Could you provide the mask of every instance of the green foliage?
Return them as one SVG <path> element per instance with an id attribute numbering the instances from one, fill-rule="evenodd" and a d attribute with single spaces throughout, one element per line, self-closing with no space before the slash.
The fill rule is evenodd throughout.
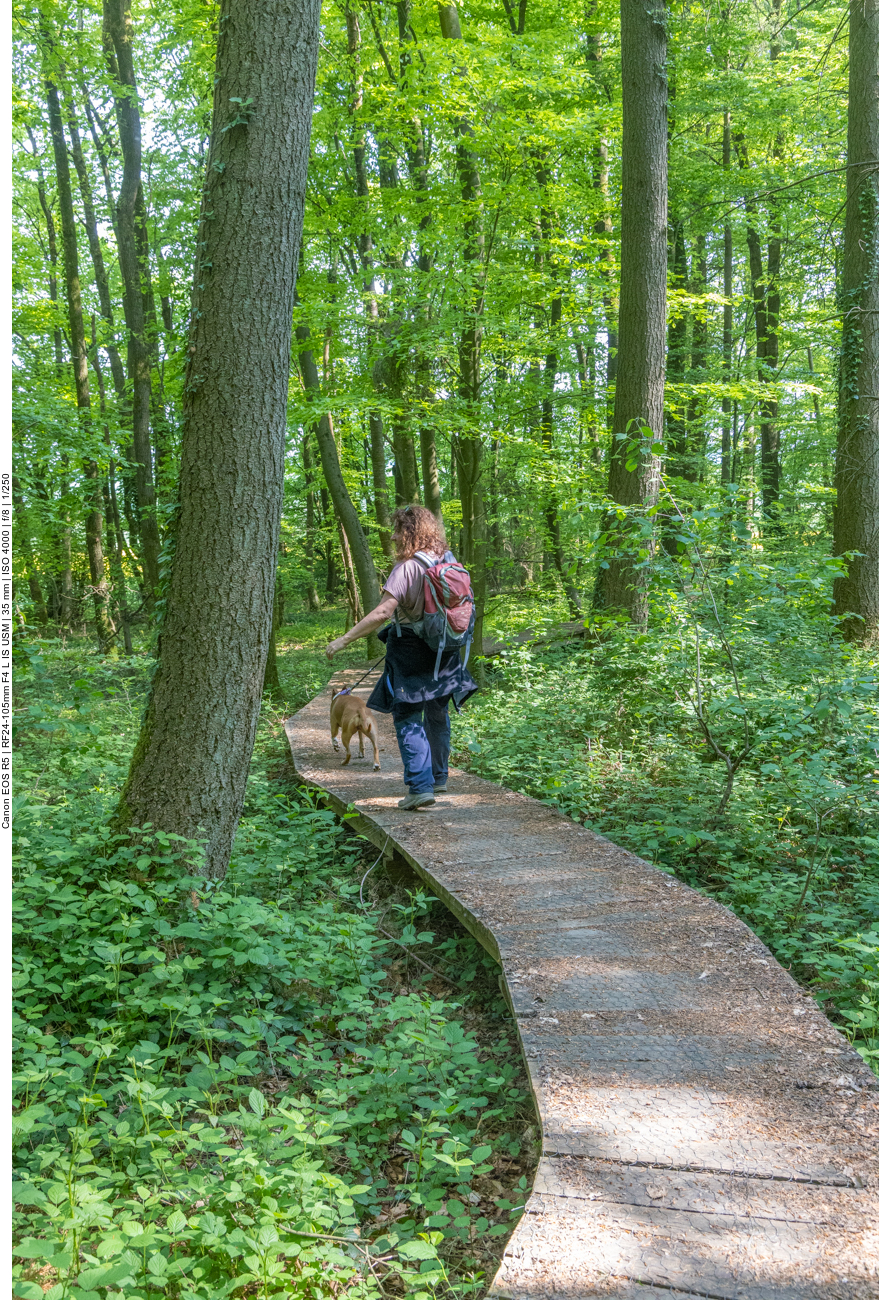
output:
<path id="1" fill-rule="evenodd" d="M 419 892 L 392 905 L 399 944 L 379 933 L 380 918 L 358 904 L 364 842 L 348 835 L 332 814 L 267 775 L 277 733 L 266 715 L 231 869 L 221 884 L 199 877 L 200 846 L 147 828 L 135 843 L 109 833 L 102 816 L 118 786 L 137 725 L 119 737 L 118 726 L 141 703 L 146 679 L 118 666 L 95 666 L 86 678 L 71 651 L 22 647 L 23 758 L 16 822 L 14 1088 L 16 1294 L 26 1299 L 45 1281 L 55 1297 L 223 1296 L 241 1292 L 266 1297 L 377 1294 L 377 1278 L 395 1275 L 415 1294 L 473 1291 L 493 1240 L 507 1235 L 521 1205 L 490 1177 L 496 1160 L 514 1161 L 530 1109 L 510 1028 L 494 1028 L 490 1050 L 480 1047 L 466 1023 L 474 997 L 484 999 L 492 964 L 473 941 L 430 917 L 436 901 Z M 396 973 L 395 958 L 424 948 L 470 992 L 450 1002 Z M 508 1020 L 494 985 L 493 1016 Z"/>
<path id="2" fill-rule="evenodd" d="M 741 544 L 738 555 L 727 537 L 713 579 L 720 595 L 719 622 L 697 569 L 718 521 L 702 518 L 680 526 L 693 561 L 655 562 L 654 621 L 645 630 L 598 620 L 588 627 L 584 646 L 545 649 L 532 645 L 504 653 L 490 693 L 477 697 L 453 726 L 457 754 L 472 770 L 539 798 L 728 904 L 823 1001 L 867 1060 L 877 1066 L 879 871 L 879 704 L 874 662 L 836 640 L 828 603 L 836 565 L 811 551 L 765 560 Z M 742 757 L 723 808 L 729 775 L 723 756 Z M 694 530 L 701 529 L 701 550 L 694 549 Z"/>

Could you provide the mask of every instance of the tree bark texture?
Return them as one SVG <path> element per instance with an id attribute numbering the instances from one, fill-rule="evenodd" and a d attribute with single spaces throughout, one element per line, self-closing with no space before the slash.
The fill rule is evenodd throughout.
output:
<path id="1" fill-rule="evenodd" d="M 839 413 L 836 471 L 834 553 L 858 552 L 834 586 L 835 613 L 843 618 L 842 630 L 848 639 L 874 645 L 879 641 L 879 167 L 879 0 L 854 0 L 850 8 L 847 201 L 841 293 L 842 337 L 839 370 Z"/>
<path id="2" fill-rule="evenodd" d="M 621 42 L 623 119 L 620 306 L 619 313 L 619 351 L 614 408 L 613 440 L 607 493 L 623 507 L 642 507 L 654 504 L 658 492 L 660 465 L 657 456 L 642 454 L 634 470 L 626 469 L 626 444 L 644 425 L 658 437 L 663 428 L 667 259 L 667 105 L 665 8 L 651 7 L 646 0 L 621 0 Z M 626 610 L 634 622 L 647 621 L 646 583 L 626 527 L 621 546 L 599 573 L 597 604 Z"/>
<path id="3" fill-rule="evenodd" d="M 206 841 L 205 872 L 214 879 L 224 876 L 241 812 L 257 722 L 271 627 L 282 499 L 292 316 L 308 162 L 319 31 L 319 0 L 224 0 L 219 20 L 212 129 L 198 238 L 190 340 L 184 386 L 179 515 L 156 678 L 116 820 L 126 826 L 152 825 Z"/>
<path id="4" fill-rule="evenodd" d="M 136 228 L 141 190 L 141 127 L 133 60 L 130 0 L 104 0 L 103 17 L 106 39 L 112 46 L 117 83 L 114 89 L 115 110 L 123 159 L 123 176 L 116 207 L 116 228 L 119 262 L 123 283 L 123 304 L 128 337 L 127 362 L 131 395 L 132 453 L 136 468 L 134 474 L 145 582 L 149 599 L 153 598 L 159 583 L 159 561 L 160 545 L 150 432 L 151 370 L 144 297 L 142 257 Z"/>

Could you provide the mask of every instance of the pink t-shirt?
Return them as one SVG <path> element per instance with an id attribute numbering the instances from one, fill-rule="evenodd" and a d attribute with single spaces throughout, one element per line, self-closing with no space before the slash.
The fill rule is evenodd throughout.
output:
<path id="1" fill-rule="evenodd" d="M 425 566 L 418 559 L 412 558 L 396 564 L 384 584 L 384 589 L 398 600 L 398 616 L 401 624 L 411 624 L 421 619 L 424 613 L 424 580 Z M 434 562 L 443 559 L 441 555 L 428 552 L 424 552 Z"/>

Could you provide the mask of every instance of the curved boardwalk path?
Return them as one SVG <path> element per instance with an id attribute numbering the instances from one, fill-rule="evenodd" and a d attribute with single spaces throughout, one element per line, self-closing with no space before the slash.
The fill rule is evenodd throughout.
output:
<path id="1" fill-rule="evenodd" d="M 847 1043 L 747 927 L 724 908 L 536 801 L 455 770 L 448 793 L 425 813 L 401 813 L 402 771 L 389 718 L 380 719 L 382 772 L 372 773 L 371 757 L 343 768 L 329 741 L 329 688 L 286 723 L 296 772 L 339 812 L 354 803 L 360 815 L 352 824 L 376 845 L 402 856 L 501 964 L 506 995 L 514 1012 L 542 1128 L 542 1157 L 526 1212 L 510 1240 L 489 1295 L 495 1299 L 658 1300 L 682 1296 L 737 1300 L 862 1300 L 879 1297 L 878 1083 Z M 336 676 L 336 684 L 355 681 L 356 672 Z"/>

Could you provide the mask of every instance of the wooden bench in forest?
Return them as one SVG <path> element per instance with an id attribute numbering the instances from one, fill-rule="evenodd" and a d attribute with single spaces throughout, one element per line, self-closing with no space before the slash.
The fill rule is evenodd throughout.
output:
<path id="1" fill-rule="evenodd" d="M 390 719 L 380 719 L 383 771 L 373 774 L 370 762 L 342 767 L 329 742 L 329 687 L 286 723 L 296 773 L 339 813 L 356 806 L 355 828 L 378 846 L 401 856 L 500 964 L 502 984 L 514 1015 L 542 1129 L 542 1154 L 526 1211 L 511 1237 L 489 1294 L 497 1299 L 669 1300 L 670 1295 L 730 1300 L 865 1300 L 879 1296 L 879 1172 L 876 1161 L 879 1084 L 849 1044 L 746 926 L 726 908 L 533 799 L 455 770 L 448 790 L 427 813 L 401 813 L 402 773 Z M 355 681 L 354 671 L 338 674 L 335 684 Z"/>

